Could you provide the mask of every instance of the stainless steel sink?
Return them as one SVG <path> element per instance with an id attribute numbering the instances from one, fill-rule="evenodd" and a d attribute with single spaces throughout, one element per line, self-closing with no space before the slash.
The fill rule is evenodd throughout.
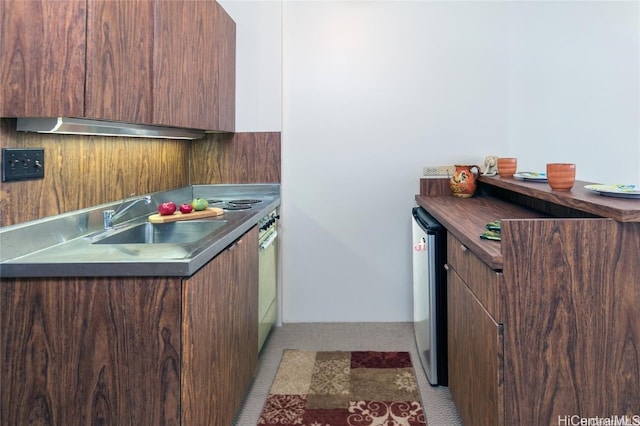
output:
<path id="1" fill-rule="evenodd" d="M 227 220 L 217 220 L 213 221 L 180 221 L 160 224 L 144 223 L 123 230 L 94 242 L 93 244 L 184 244 L 193 243 L 207 237 L 208 235 L 221 228 L 226 224 Z"/>

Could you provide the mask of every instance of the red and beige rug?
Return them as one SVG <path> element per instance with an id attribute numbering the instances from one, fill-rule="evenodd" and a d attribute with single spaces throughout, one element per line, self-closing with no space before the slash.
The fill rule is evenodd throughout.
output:
<path id="1" fill-rule="evenodd" d="M 427 426 L 413 367 L 408 352 L 375 352 L 371 351 L 351 352 L 313 352 L 287 349 L 284 353 L 259 421 L 260 425 L 281 426 Z"/>

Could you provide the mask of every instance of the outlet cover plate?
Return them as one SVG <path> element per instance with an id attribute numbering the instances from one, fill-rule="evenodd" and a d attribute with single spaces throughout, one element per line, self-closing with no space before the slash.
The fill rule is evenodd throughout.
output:
<path id="1" fill-rule="evenodd" d="M 16 181 L 36 179 L 44 179 L 44 148 L 23 148 L 19 149 L 13 148 L 2 148 L 2 182 Z"/>
<path id="2" fill-rule="evenodd" d="M 423 166 L 423 176 L 442 176 L 449 177 L 453 175 L 455 171 L 455 166 L 451 165 L 445 165 L 441 166 Z"/>

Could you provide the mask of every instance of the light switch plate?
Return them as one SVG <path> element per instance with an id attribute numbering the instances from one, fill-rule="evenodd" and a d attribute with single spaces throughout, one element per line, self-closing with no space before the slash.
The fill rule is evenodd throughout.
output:
<path id="1" fill-rule="evenodd" d="M 21 149 L 11 148 L 2 148 L 2 182 L 16 181 L 36 179 L 44 179 L 44 148 L 26 148 Z"/>

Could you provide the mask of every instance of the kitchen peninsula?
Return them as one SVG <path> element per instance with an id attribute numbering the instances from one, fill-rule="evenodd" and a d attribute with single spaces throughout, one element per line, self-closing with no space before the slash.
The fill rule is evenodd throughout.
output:
<path id="1" fill-rule="evenodd" d="M 475 197 L 464 199 L 451 196 L 447 179 L 422 179 L 416 201 L 447 229 L 449 388 L 464 425 L 551 425 L 568 416 L 591 417 L 638 416 L 640 396 L 640 275 L 640 200 L 601 196 L 584 188 L 585 182 L 577 181 L 570 192 L 553 192 L 546 183 L 520 181 L 513 178 L 481 177 Z M 501 242 L 479 239 L 486 223 L 501 220 Z"/>

